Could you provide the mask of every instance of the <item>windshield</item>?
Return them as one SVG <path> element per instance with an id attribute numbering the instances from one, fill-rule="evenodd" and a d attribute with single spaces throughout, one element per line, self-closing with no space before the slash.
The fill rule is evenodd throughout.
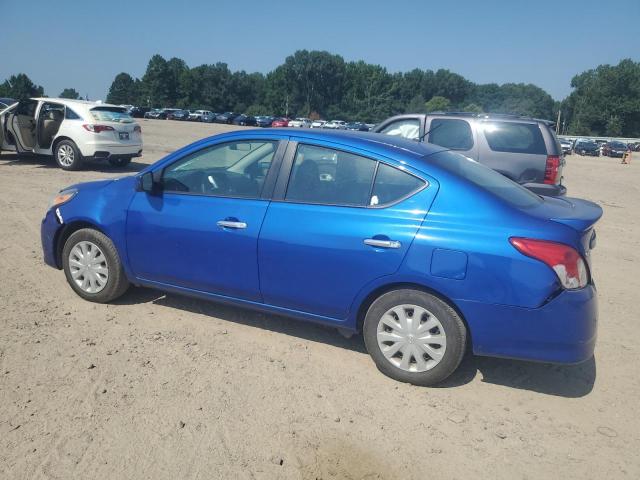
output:
<path id="1" fill-rule="evenodd" d="M 127 113 L 125 109 L 116 107 L 96 107 L 91 110 L 91 114 L 95 120 L 99 121 L 103 121 L 125 123 L 131 123 L 135 120 Z"/>
<path id="2" fill-rule="evenodd" d="M 510 204 L 519 208 L 528 208 L 536 206 L 542 202 L 541 198 L 527 189 L 516 183 L 499 173 L 462 155 L 448 151 L 443 151 L 435 154 L 427 155 L 429 162 L 438 166 L 470 182 L 496 196 Z"/>
<path id="3" fill-rule="evenodd" d="M 611 147 L 616 148 L 626 148 L 626 146 L 624 143 L 618 142 L 611 142 L 610 145 Z"/>

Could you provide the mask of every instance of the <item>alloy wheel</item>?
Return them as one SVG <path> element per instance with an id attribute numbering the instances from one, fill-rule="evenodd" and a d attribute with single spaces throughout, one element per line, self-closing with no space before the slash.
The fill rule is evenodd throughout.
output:
<path id="1" fill-rule="evenodd" d="M 60 164 L 66 167 L 69 167 L 73 165 L 75 154 L 74 150 L 69 144 L 64 144 L 58 147 L 57 154 L 58 160 Z"/>

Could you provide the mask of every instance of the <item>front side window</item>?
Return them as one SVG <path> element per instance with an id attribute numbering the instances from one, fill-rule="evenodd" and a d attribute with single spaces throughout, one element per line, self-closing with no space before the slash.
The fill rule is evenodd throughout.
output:
<path id="1" fill-rule="evenodd" d="M 459 119 L 433 119 L 430 125 L 428 142 L 453 150 L 470 150 L 473 146 L 473 136 L 470 125 L 467 121 Z"/>
<path id="2" fill-rule="evenodd" d="M 168 192 L 187 193 L 217 196 L 247 198 L 259 198 L 267 174 L 276 151 L 278 142 L 257 140 L 232 142 L 206 148 L 191 154 L 172 164 L 164 170 L 162 179 L 163 191 Z"/>
<path id="3" fill-rule="evenodd" d="M 419 119 L 415 118 L 408 118 L 395 121 L 383 128 L 379 133 L 395 136 L 398 136 L 416 141 L 419 137 L 420 125 Z"/>
<path id="4" fill-rule="evenodd" d="M 424 181 L 406 172 L 369 158 L 354 154 L 328 148 L 308 145 L 300 145 L 297 151 L 286 194 L 285 200 L 296 202 L 344 206 L 373 207 L 394 203 L 416 192 L 425 185 Z"/>
<path id="5" fill-rule="evenodd" d="M 503 152 L 529 154 L 546 154 L 546 146 L 541 131 L 537 124 L 532 124 L 509 122 L 494 122 L 482 123 L 482 129 L 491 150 L 498 152 Z"/>

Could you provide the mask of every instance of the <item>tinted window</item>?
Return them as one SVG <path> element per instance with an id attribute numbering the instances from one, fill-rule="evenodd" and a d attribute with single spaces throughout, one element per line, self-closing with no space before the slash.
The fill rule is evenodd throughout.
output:
<path id="1" fill-rule="evenodd" d="M 379 163 L 378 169 L 375 177 L 374 186 L 370 203 L 371 206 L 393 203 L 407 196 L 421 188 L 425 184 L 422 180 L 408 173 L 382 163 Z"/>
<path id="2" fill-rule="evenodd" d="M 505 122 L 488 122 L 481 125 L 490 148 L 494 151 L 501 152 L 533 154 L 546 154 L 546 148 L 540 129 L 537 124 L 532 124 Z"/>
<path id="3" fill-rule="evenodd" d="M 379 131 L 379 133 L 395 136 L 399 136 L 410 139 L 415 140 L 419 138 L 420 123 L 418 119 L 415 118 L 411 119 L 402 119 L 391 123 Z"/>
<path id="4" fill-rule="evenodd" d="M 74 112 L 71 108 L 67 107 L 65 107 L 65 118 L 68 119 L 74 119 L 72 120 L 80 119 L 80 116 Z"/>
<path id="5" fill-rule="evenodd" d="M 429 129 L 431 133 L 429 135 L 428 142 L 439 145 L 446 148 L 457 150 L 470 150 L 473 146 L 473 137 L 470 125 L 467 121 L 456 119 L 432 119 Z"/>
<path id="6" fill-rule="evenodd" d="M 457 175 L 490 192 L 496 196 L 517 207 L 524 208 L 535 206 L 541 202 L 540 197 L 518 184 L 512 181 L 506 177 L 487 167 L 456 153 L 444 151 L 429 156 L 429 162 L 434 164 Z"/>
<path id="7" fill-rule="evenodd" d="M 300 145 L 297 151 L 285 199 L 292 201 L 337 205 L 365 206 L 369 205 L 369 196 L 376 164 L 376 161 L 364 157 L 327 148 L 307 145 Z"/>
<path id="8" fill-rule="evenodd" d="M 164 170 L 163 179 L 163 190 L 173 192 L 195 193 L 205 195 L 254 198 L 258 198 L 277 147 L 277 142 L 265 141 L 245 141 L 222 144 L 207 148 L 194 153 L 172 164 Z"/>

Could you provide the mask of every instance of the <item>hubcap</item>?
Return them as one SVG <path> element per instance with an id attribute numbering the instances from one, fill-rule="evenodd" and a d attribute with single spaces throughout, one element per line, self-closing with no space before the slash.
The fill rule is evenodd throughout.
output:
<path id="1" fill-rule="evenodd" d="M 69 145 L 61 145 L 58 149 L 57 154 L 58 160 L 60 164 L 68 167 L 72 165 L 74 160 L 74 152 L 73 148 Z"/>
<path id="2" fill-rule="evenodd" d="M 377 339 L 379 348 L 387 360 L 396 367 L 409 372 L 423 372 L 434 368 L 442 359 L 446 350 L 446 335 L 442 325 L 435 315 L 422 307 L 415 305 L 399 305 L 388 310 L 378 322 L 377 331 Z"/>
<path id="3" fill-rule="evenodd" d="M 90 293 L 98 293 L 106 286 L 109 273 L 106 258 L 98 246 L 91 242 L 87 241 L 81 241 L 72 248 L 69 257 L 69 266 L 71 275 L 77 286 L 85 292 Z"/>

